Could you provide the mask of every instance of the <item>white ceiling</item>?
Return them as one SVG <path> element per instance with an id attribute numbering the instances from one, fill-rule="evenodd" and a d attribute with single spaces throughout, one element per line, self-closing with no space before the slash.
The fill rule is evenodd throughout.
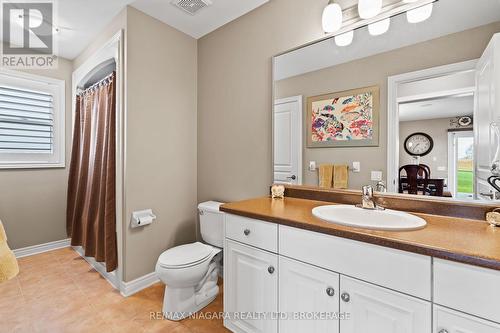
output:
<path id="1" fill-rule="evenodd" d="M 202 9 L 194 15 L 186 13 L 171 4 L 171 0 L 137 0 L 132 3 L 132 6 L 161 21 L 195 38 L 199 38 L 235 19 L 270 1 L 268 0 L 211 0 L 212 5 Z"/>
<path id="2" fill-rule="evenodd" d="M 274 78 L 278 80 L 328 67 L 377 54 L 432 39 L 449 34 L 469 29 L 490 23 L 500 21 L 500 0 L 482 0 L 478 1 L 464 0 L 441 0 L 434 3 L 434 9 L 431 18 L 421 23 L 415 24 L 409 24 L 406 19 L 406 15 L 399 15 L 391 19 L 391 25 L 388 32 L 380 36 L 372 37 L 368 32 L 366 27 L 356 30 L 353 43 L 345 47 L 339 47 L 330 39 L 287 53 L 276 58 L 276 65 L 274 69 Z"/>
<path id="3" fill-rule="evenodd" d="M 60 32 L 55 35 L 57 48 L 56 54 L 64 58 L 73 59 L 81 53 L 85 48 L 111 21 L 126 5 L 130 4 L 134 0 L 57 0 L 57 24 L 60 28 Z"/>
<path id="4" fill-rule="evenodd" d="M 399 105 L 399 118 L 401 122 L 406 121 L 425 120 L 429 119 L 450 118 L 460 116 L 473 115 L 474 96 L 451 97 L 432 100 L 420 101 L 402 104 Z"/>
<path id="5" fill-rule="evenodd" d="M 163 22 L 193 37 L 198 38 L 243 15 L 269 1 L 270 0 L 211 0 L 212 5 L 199 11 L 196 15 L 192 16 L 173 6 L 170 0 L 56 0 L 57 17 L 55 22 L 61 31 L 55 35 L 57 48 L 55 53 L 62 58 L 73 59 L 79 55 L 85 48 L 111 21 L 125 6 L 130 5 Z"/>

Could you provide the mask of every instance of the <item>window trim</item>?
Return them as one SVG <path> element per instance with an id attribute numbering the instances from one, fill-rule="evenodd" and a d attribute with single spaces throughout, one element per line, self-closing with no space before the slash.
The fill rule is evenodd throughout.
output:
<path id="1" fill-rule="evenodd" d="M 47 84 L 53 86 L 54 96 L 53 116 L 54 120 L 53 131 L 54 135 L 53 152 L 50 156 L 49 160 L 41 161 L 41 158 L 35 158 L 36 153 L 13 153 L 10 154 L 0 153 L 0 169 L 29 169 L 36 168 L 40 169 L 45 168 L 64 168 L 66 165 L 66 120 L 65 89 L 66 82 L 64 80 L 12 70 L 4 69 L 0 69 L 0 79 L 4 77 L 8 79 L 29 80 L 38 83 Z M 17 159 L 22 154 L 29 157 L 33 156 L 33 160 L 27 160 Z M 45 157 L 50 154 L 44 154 Z"/>

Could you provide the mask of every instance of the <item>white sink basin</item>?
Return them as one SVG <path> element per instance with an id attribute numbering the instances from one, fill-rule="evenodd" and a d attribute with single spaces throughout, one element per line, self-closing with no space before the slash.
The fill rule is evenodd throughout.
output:
<path id="1" fill-rule="evenodd" d="M 378 230 L 398 231 L 415 230 L 423 228 L 427 225 L 425 220 L 414 215 L 403 212 L 391 210 L 369 210 L 360 208 L 350 205 L 328 205 L 316 207 L 311 211 L 314 216 L 331 223 L 348 226 L 362 228 Z"/>

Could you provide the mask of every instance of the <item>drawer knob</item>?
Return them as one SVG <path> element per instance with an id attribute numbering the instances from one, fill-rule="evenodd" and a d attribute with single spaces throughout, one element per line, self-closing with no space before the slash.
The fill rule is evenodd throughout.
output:
<path id="1" fill-rule="evenodd" d="M 271 274 L 273 274 L 275 270 L 276 269 L 272 266 L 269 266 L 268 268 L 268 272 Z"/>
<path id="2" fill-rule="evenodd" d="M 334 296 L 335 292 L 333 288 L 332 287 L 328 287 L 326 290 L 327 295 L 331 297 Z"/>
<path id="3" fill-rule="evenodd" d="M 444 329 L 442 329 L 437 333 L 449 333 L 448 330 Z"/>
<path id="4" fill-rule="evenodd" d="M 250 234 L 250 230 L 249 229 L 245 229 L 244 231 L 244 235 L 247 236 Z"/>
<path id="5" fill-rule="evenodd" d="M 349 302 L 350 300 L 350 295 L 347 293 L 345 292 L 341 294 L 341 299 L 345 302 Z"/>

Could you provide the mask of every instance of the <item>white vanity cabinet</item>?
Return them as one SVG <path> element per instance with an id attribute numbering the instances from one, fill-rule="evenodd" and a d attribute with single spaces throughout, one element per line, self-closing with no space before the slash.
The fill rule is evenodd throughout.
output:
<path id="1" fill-rule="evenodd" d="M 438 333 L 500 333 L 500 325 L 465 314 L 455 311 L 438 306 L 434 306 L 434 328 L 433 332 Z"/>
<path id="2" fill-rule="evenodd" d="M 294 260 L 287 258 L 279 257 L 279 310 L 285 317 L 281 318 L 279 325 L 280 332 L 295 333 L 339 333 L 339 324 L 336 317 L 339 311 L 339 274 L 335 273 Z"/>
<path id="3" fill-rule="evenodd" d="M 238 216 L 226 214 L 224 261 L 224 311 L 233 316 L 224 320 L 225 327 L 236 333 L 432 333 L 500 333 L 500 271 L 482 268 L 310 231 Z"/>
<path id="4" fill-rule="evenodd" d="M 225 319 L 225 326 L 235 332 L 256 333 L 274 333 L 278 331 L 277 318 L 267 317 L 258 317 L 261 315 L 267 315 L 278 312 L 278 255 L 226 239 L 225 243 L 224 272 L 224 310 L 232 316 L 230 319 Z"/>
<path id="5" fill-rule="evenodd" d="M 349 314 L 349 319 L 340 321 L 340 332 L 345 333 L 363 333 L 367 332 L 374 333 L 419 333 L 431 331 L 431 303 L 426 301 L 399 293 L 351 278 L 343 276 L 341 276 L 340 286 L 341 294 L 340 311 Z"/>

